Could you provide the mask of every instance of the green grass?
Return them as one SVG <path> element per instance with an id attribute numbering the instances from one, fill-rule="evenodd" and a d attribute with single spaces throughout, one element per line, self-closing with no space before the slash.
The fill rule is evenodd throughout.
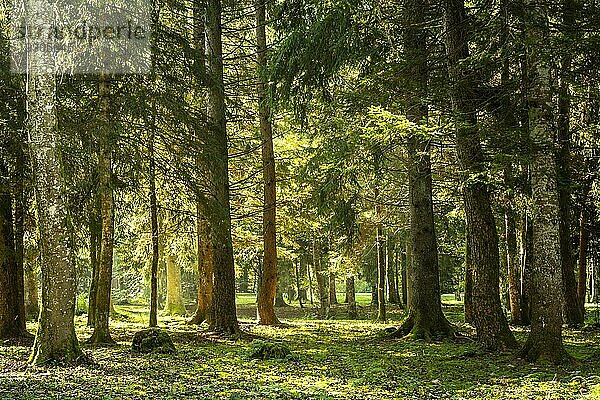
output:
<path id="1" fill-rule="evenodd" d="M 380 332 L 385 327 L 398 324 L 403 316 L 402 310 L 392 307 L 389 311 L 390 321 L 386 324 L 373 323 L 374 311 L 369 307 L 360 307 L 361 320 L 346 320 L 344 305 L 334 307 L 331 320 L 318 320 L 314 309 L 295 306 L 278 309 L 278 315 L 289 327 L 274 328 L 255 325 L 254 296 L 242 295 L 238 297 L 238 312 L 243 329 L 265 341 L 280 341 L 293 352 L 293 359 L 256 360 L 250 358 L 253 345 L 250 340 L 225 340 L 207 335 L 203 327 L 188 326 L 182 318 L 160 317 L 159 324 L 170 332 L 178 349 L 176 355 L 141 355 L 130 352 L 130 344 L 134 333 L 145 326 L 147 309 L 136 306 L 116 306 L 117 312 L 124 317 L 112 321 L 111 330 L 119 346 L 111 348 L 83 348 L 94 357 L 96 365 L 69 368 L 59 367 L 35 368 L 27 365 L 29 349 L 24 347 L 0 347 L 0 399 L 11 399 L 331 399 L 600 399 L 600 381 L 597 371 L 600 366 L 600 333 L 566 330 L 565 341 L 568 351 L 579 359 L 576 364 L 564 367 L 528 364 L 509 353 L 481 354 L 473 343 L 430 343 L 380 339 Z M 444 298 L 444 309 L 450 320 L 464 332 L 472 334 L 471 328 L 463 323 L 460 306 L 453 304 L 453 297 Z M 85 316 L 77 317 L 77 332 L 82 342 L 92 334 L 85 325 Z M 524 341 L 526 331 L 514 330 L 519 340 Z M 365 297 L 361 295 L 359 303 L 364 304 Z"/>

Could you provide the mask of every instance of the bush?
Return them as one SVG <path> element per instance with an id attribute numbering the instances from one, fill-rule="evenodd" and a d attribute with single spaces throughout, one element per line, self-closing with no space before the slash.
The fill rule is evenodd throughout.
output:
<path id="1" fill-rule="evenodd" d="M 288 346 L 282 343 L 273 342 L 269 342 L 261 340 L 256 339 L 251 342 L 250 358 L 253 359 L 267 360 L 268 359 L 276 359 L 295 360 L 297 359 L 292 353 Z"/>

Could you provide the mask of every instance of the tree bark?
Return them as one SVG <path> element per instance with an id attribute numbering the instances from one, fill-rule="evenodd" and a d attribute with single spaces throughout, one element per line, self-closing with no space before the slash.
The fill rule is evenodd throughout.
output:
<path id="1" fill-rule="evenodd" d="M 331 272 L 329 274 L 329 304 L 331 305 L 338 304 L 337 295 L 336 281 L 336 277 L 335 273 Z"/>
<path id="2" fill-rule="evenodd" d="M 91 344 L 115 344 L 109 332 L 109 322 L 111 306 L 112 270 L 113 266 L 114 224 L 114 197 L 111 180 L 112 168 L 112 155 L 110 115 L 110 84 L 109 77 L 105 74 L 101 74 L 99 85 L 101 124 L 102 124 L 99 141 L 98 164 L 100 205 L 101 229 L 100 257 L 98 261 L 98 276 L 94 317 L 94 331 L 90 339 Z"/>
<path id="3" fill-rule="evenodd" d="M 470 246 L 468 238 L 465 245 L 465 271 L 464 294 L 464 314 L 465 322 L 472 324 L 474 321 L 473 296 L 473 271 L 471 253 Z"/>
<path id="4" fill-rule="evenodd" d="M 24 336 L 33 338 L 33 335 L 29 334 L 26 329 L 26 325 L 25 288 L 24 248 L 25 222 L 25 216 L 28 202 L 25 196 L 25 166 L 26 162 L 24 145 L 20 140 L 16 147 L 16 156 L 14 192 L 14 243 L 16 270 L 14 280 L 18 290 L 18 298 L 17 298 L 21 327 Z M 36 282 L 36 290 L 37 288 L 37 280 Z"/>
<path id="5" fill-rule="evenodd" d="M 579 305 L 583 315 L 585 312 L 586 292 L 587 270 L 587 259 L 589 244 L 589 220 L 587 206 L 584 202 L 581 209 L 580 224 L 579 255 L 578 262 L 578 297 Z"/>
<path id="6" fill-rule="evenodd" d="M 550 72 L 539 50 L 540 45 L 548 40 L 547 15 L 545 7 L 535 4 L 528 0 L 531 25 L 527 27 L 527 39 L 531 46 L 527 52 L 528 59 L 530 88 L 529 97 L 529 132 L 534 145 L 534 151 L 531 172 L 532 192 L 534 209 L 533 220 L 533 244 L 534 254 L 531 273 L 531 332 L 520 355 L 531 362 L 543 359 L 555 363 L 562 363 L 571 359 L 562 346 L 562 279 L 559 218 L 560 212 L 556 168 L 554 133 L 552 129 L 552 104 Z"/>
<path id="7" fill-rule="evenodd" d="M 88 317 L 87 326 L 94 327 L 96 305 L 96 301 L 99 273 L 100 246 L 101 244 L 101 222 L 99 208 L 100 210 L 100 197 L 97 193 L 93 193 L 91 202 L 89 219 L 90 241 L 90 249 L 89 247 L 91 270 L 91 277 L 88 302 Z"/>
<path id="8" fill-rule="evenodd" d="M 358 316 L 355 295 L 355 280 L 354 275 L 349 275 L 346 279 L 346 295 L 348 311 L 348 319 L 356 319 Z"/>
<path id="9" fill-rule="evenodd" d="M 397 274 L 394 267 L 396 259 L 395 254 L 394 248 L 394 244 L 389 235 L 387 235 L 386 240 L 386 261 L 387 279 L 388 297 L 389 303 L 394 304 L 400 304 L 398 293 L 396 279 Z"/>
<path id="10" fill-rule="evenodd" d="M 210 179 L 211 173 L 207 156 L 203 155 L 196 158 L 196 165 L 200 179 L 198 181 L 196 205 L 197 253 L 198 287 L 196 312 L 190 321 L 191 324 L 200 324 L 205 321 L 210 324 L 210 306 L 212 301 L 213 285 L 213 264 L 209 220 L 208 196 L 203 191 L 206 187 L 210 187 Z M 206 93 L 205 86 L 208 80 L 205 57 L 206 47 L 205 29 L 206 5 L 206 0 L 194 0 L 192 17 L 194 50 L 195 57 L 194 64 L 196 91 L 196 96 L 205 101 Z M 203 125 L 196 130 L 196 138 L 200 147 L 207 142 L 205 128 L 206 120 L 202 118 Z"/>
<path id="11" fill-rule="evenodd" d="M 30 360 L 36 364 L 45 364 L 52 361 L 71 363 L 77 361 L 82 354 L 75 331 L 74 321 L 76 282 L 76 274 L 74 257 L 69 230 L 69 219 L 64 194 L 66 189 L 59 150 L 61 144 L 56 111 L 56 79 L 54 75 L 45 75 L 30 73 L 28 77 L 28 108 L 32 158 L 34 167 L 38 224 L 42 271 L 42 302 L 37 333 Z"/>
<path id="12" fill-rule="evenodd" d="M 560 235 L 561 268 L 563 284 L 564 316 L 569 326 L 579 326 L 583 324 L 584 318 L 577 297 L 577 283 L 575 278 L 573 248 L 571 237 L 571 161 L 571 134 L 569 121 L 571 105 L 570 92 L 568 78 L 571 69 L 572 57 L 570 52 L 566 51 L 561 61 L 560 84 L 558 99 L 558 119 L 557 123 L 559 147 L 557 161 L 558 189 L 560 221 L 559 225 Z M 573 0 L 563 0 L 563 28 L 566 34 L 571 33 L 575 20 Z"/>
<path id="13" fill-rule="evenodd" d="M 153 115 L 151 124 L 150 131 L 149 150 L 149 179 L 150 215 L 151 235 L 152 251 L 150 277 L 150 302 L 149 327 L 156 327 L 158 324 L 157 318 L 158 304 L 158 275 L 159 253 L 159 239 L 158 216 L 158 205 L 156 193 L 155 151 L 154 149 L 155 141 L 155 116 Z M 153 114 L 155 113 L 153 109 Z"/>
<path id="14" fill-rule="evenodd" d="M 385 243 L 383 232 L 382 223 L 381 206 L 379 202 L 379 190 L 376 186 L 374 195 L 375 201 L 376 235 L 377 265 L 377 301 L 378 313 L 377 320 L 381 322 L 385 322 L 387 318 L 386 315 L 386 298 L 385 294 L 386 280 Z M 375 173 L 379 175 L 379 163 L 380 153 L 378 150 L 375 155 L 376 161 Z"/>
<path id="15" fill-rule="evenodd" d="M 402 280 L 401 284 L 402 294 L 402 303 L 405 308 L 407 307 L 408 299 L 408 292 L 407 271 L 408 267 L 412 261 L 411 252 L 412 247 L 410 243 L 410 239 L 406 237 L 405 250 L 402 259 L 403 259 L 402 264 L 401 270 Z"/>
<path id="16" fill-rule="evenodd" d="M 407 317 L 394 336 L 403 336 L 408 335 L 413 338 L 428 340 L 448 336 L 453 329 L 442 312 L 439 278 L 438 252 L 433 210 L 431 165 L 430 156 L 430 142 L 419 132 L 413 132 L 408 139 L 409 214 L 410 228 L 410 246 L 411 261 L 407 266 L 408 292 Z M 428 109 L 426 101 L 428 89 L 427 83 L 428 73 L 427 30 L 422 27 L 425 21 L 423 2 L 412 0 L 405 0 L 407 20 L 404 36 L 405 55 L 411 60 L 410 73 L 413 78 L 412 84 L 407 91 L 407 118 L 417 126 L 427 124 Z"/>
<path id="17" fill-rule="evenodd" d="M 515 325 L 523 325 L 521 310 L 521 297 L 519 269 L 515 212 L 513 208 L 513 196 L 509 195 L 505 209 L 505 235 L 506 257 L 509 298 L 509 303 L 511 314 L 511 322 Z M 505 183 L 510 186 L 512 181 L 512 164 L 509 164 L 505 169 L 504 173 L 505 177 Z"/>
<path id="18" fill-rule="evenodd" d="M 172 315 L 185 316 L 187 313 L 184 302 L 182 290 L 181 270 L 177 260 L 177 255 L 168 245 L 165 254 L 166 259 L 167 279 L 167 289 L 166 302 L 164 312 L 167 315 Z"/>
<path id="19" fill-rule="evenodd" d="M 9 339 L 19 339 L 26 336 L 24 307 L 19 306 L 24 302 L 24 289 L 23 270 L 19 271 L 19 267 L 15 250 L 15 242 L 13 225 L 12 200 L 9 181 L 7 177 L 8 171 L 0 158 L 0 340 Z"/>
<path id="20" fill-rule="evenodd" d="M 484 172 L 484 157 L 477 126 L 474 86 L 470 73 L 460 63 L 469 57 L 467 33 L 468 21 L 463 0 L 445 0 L 446 51 L 448 55 L 450 79 L 452 83 L 451 98 L 456 120 L 457 153 L 462 170 L 467 174 L 462 178 L 464 184 L 463 193 L 464 206 L 467 222 L 467 237 L 469 241 L 473 272 L 473 316 L 479 343 L 489 350 L 517 347 L 517 343 L 509 327 L 502 310 L 499 292 L 499 273 L 500 263 L 498 237 L 494 216 L 492 212 L 488 185 L 481 176 Z"/>
<path id="21" fill-rule="evenodd" d="M 197 224 L 197 232 L 198 272 L 199 279 L 198 284 L 197 307 L 195 313 L 190 322 L 193 324 L 200 324 L 206 320 L 210 325 L 210 306 L 212 302 L 213 284 L 213 269 L 212 250 L 209 232 L 210 230 L 207 219 L 200 219 L 205 217 L 205 211 L 202 206 L 198 203 L 197 211 L 198 215 Z"/>
<path id="22" fill-rule="evenodd" d="M 264 186 L 263 201 L 263 255 L 264 253 L 261 285 L 259 289 L 257 301 L 258 323 L 264 325 L 275 325 L 280 324 L 274 309 L 274 301 L 277 291 L 277 257 L 276 234 L 276 183 L 272 128 L 269 103 L 267 97 L 268 84 L 265 75 L 267 64 L 266 13 L 266 0 L 256 0 L 256 31 L 258 78 L 257 88 L 259 107 L 260 130 L 262 138 L 262 161 Z"/>
<path id="23" fill-rule="evenodd" d="M 317 285 L 319 297 L 319 314 L 320 318 L 326 318 L 329 312 L 328 298 L 328 294 L 326 290 L 325 275 L 324 277 L 325 272 L 322 268 L 320 246 L 317 239 L 313 239 L 313 263 L 315 275 L 317 281 Z"/>
<path id="24" fill-rule="evenodd" d="M 226 128 L 225 97 L 223 73 L 222 37 L 221 14 L 221 0 L 208 0 L 206 11 L 206 29 L 208 70 L 210 78 L 208 101 L 208 122 L 210 133 L 207 146 L 212 155 L 211 193 L 208 199 L 210 212 L 209 219 L 211 248 L 214 270 L 214 281 L 209 330 L 217 332 L 235 334 L 239 332 L 239 328 L 236 311 L 235 284 L 235 275 L 232 243 L 228 167 L 228 142 Z"/>

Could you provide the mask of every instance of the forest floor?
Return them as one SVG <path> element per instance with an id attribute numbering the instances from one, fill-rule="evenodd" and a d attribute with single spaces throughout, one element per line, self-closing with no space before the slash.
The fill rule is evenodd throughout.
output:
<path id="1" fill-rule="evenodd" d="M 279 317 L 289 325 L 280 329 L 254 325 L 255 310 L 251 296 L 241 296 L 238 301 L 239 315 L 243 330 L 266 340 L 285 343 L 294 353 L 293 359 L 257 360 L 249 358 L 252 347 L 250 339 L 228 340 L 208 336 L 203 327 L 188 326 L 183 318 L 162 317 L 158 323 L 171 334 L 178 351 L 173 355 L 154 354 L 143 355 L 130 352 L 133 334 L 145 326 L 147 309 L 137 306 L 116 306 L 121 317 L 111 323 L 112 336 L 119 342 L 116 347 L 94 348 L 84 344 L 84 350 L 92 356 L 95 363 L 69 368 L 59 366 L 33 367 L 27 365 L 29 347 L 0 346 L 0 399 L 339 399 L 600 399 L 600 331 L 565 330 L 565 341 L 568 351 L 578 359 L 570 366 L 534 365 L 518 359 L 511 353 L 483 354 L 471 341 L 431 343 L 402 340 L 383 340 L 383 328 L 395 325 L 402 319 L 402 311 L 396 308 L 390 310 L 388 324 L 373 323 L 373 312 L 364 299 L 359 320 L 345 320 L 345 306 L 336 307 L 333 319 L 317 320 L 313 309 L 295 307 L 278 308 Z M 444 304 L 446 314 L 464 333 L 472 335 L 473 330 L 462 322 L 461 307 L 451 301 Z M 77 318 L 78 335 L 82 342 L 92 334 L 85 325 L 84 315 Z M 527 332 L 515 328 L 518 339 L 524 341 Z"/>

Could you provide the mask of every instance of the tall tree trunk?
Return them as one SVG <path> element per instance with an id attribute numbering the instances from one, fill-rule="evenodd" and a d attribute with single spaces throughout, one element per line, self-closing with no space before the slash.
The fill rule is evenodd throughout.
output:
<path id="1" fill-rule="evenodd" d="M 191 324 L 200 324 L 205 321 L 210 324 L 210 306 L 212 301 L 213 285 L 213 264 L 210 234 L 208 201 L 207 194 L 202 191 L 210 185 L 210 164 L 206 155 L 196 157 L 196 166 L 200 177 L 198 181 L 196 205 L 197 217 L 196 221 L 197 237 L 197 259 L 198 281 L 197 306 L 194 315 L 190 321 Z M 206 0 L 194 0 L 192 20 L 193 28 L 195 78 L 196 90 L 196 96 L 204 100 L 206 96 L 205 86 L 208 79 L 205 59 L 206 45 L 205 30 Z M 196 131 L 196 139 L 198 143 L 198 151 L 200 154 L 200 148 L 207 139 L 204 130 L 205 119 L 201 119 L 203 123 Z"/>
<path id="2" fill-rule="evenodd" d="M 463 0 L 445 0 L 446 49 L 448 56 L 450 78 L 452 82 L 451 98 L 456 120 L 457 155 L 462 169 L 467 174 L 461 178 L 464 183 L 463 198 L 467 224 L 467 237 L 469 241 L 473 273 L 473 316 L 479 342 L 486 348 L 491 350 L 516 347 L 517 343 L 509 327 L 501 307 L 499 291 L 499 273 L 500 263 L 498 237 L 495 221 L 492 211 L 488 186 L 484 178 L 472 179 L 484 173 L 484 157 L 477 126 L 474 88 L 474 83 L 470 77 L 473 73 L 465 69 L 461 62 L 469 57 L 469 51 L 467 35 L 469 22 L 466 13 Z"/>
<path id="3" fill-rule="evenodd" d="M 210 306 L 212 301 L 213 283 L 213 266 L 211 242 L 210 240 L 208 220 L 199 218 L 204 214 L 204 210 L 198 202 L 197 213 L 198 213 L 197 226 L 198 273 L 199 279 L 198 284 L 197 307 L 195 313 L 190 322 L 193 324 L 200 324 L 206 320 L 210 325 Z"/>
<path id="4" fill-rule="evenodd" d="M 167 250 L 165 255 L 166 259 L 167 291 L 164 313 L 168 315 L 174 315 L 185 316 L 187 313 L 184 302 L 182 290 L 181 270 L 178 262 L 177 261 L 177 256 L 170 246 L 167 246 Z"/>
<path id="5" fill-rule="evenodd" d="M 356 303 L 355 292 L 355 280 L 354 275 L 349 275 L 346 279 L 346 295 L 348 311 L 348 319 L 356 319 L 358 316 Z"/>
<path id="6" fill-rule="evenodd" d="M 517 248 L 517 243 L 515 213 L 511 206 L 508 206 L 505 211 L 506 250 L 510 308 L 511 312 L 511 320 L 514 325 L 522 325 L 521 304 L 520 277 L 519 274 L 519 268 Z"/>
<path id="7" fill-rule="evenodd" d="M 579 243 L 578 266 L 578 293 L 579 307 L 585 317 L 586 288 L 588 261 L 588 251 L 590 240 L 591 209 L 594 205 L 590 201 L 589 196 L 598 166 L 600 162 L 597 157 L 592 157 L 589 162 L 586 162 L 586 171 L 588 175 L 583 186 L 581 198 L 580 224 Z M 600 103 L 590 87 L 589 92 L 588 103 L 586 107 L 585 120 L 586 125 L 590 126 L 598 123 Z M 592 155 L 597 155 L 597 149 Z"/>
<path id="8" fill-rule="evenodd" d="M 516 223 L 514 205 L 514 197 L 513 192 L 514 188 L 513 165 L 512 160 L 508 160 L 507 164 L 504 169 L 504 182 L 506 186 L 506 204 L 504 208 L 504 222 L 506 263 L 508 287 L 508 307 L 511 312 L 511 322 L 515 325 L 522 325 L 520 280 L 518 258 Z M 501 13 L 503 18 L 503 26 L 501 34 L 501 40 L 504 46 L 503 53 L 503 62 L 501 76 L 501 85 L 505 88 L 510 87 L 511 69 L 511 60 L 508 46 L 510 35 L 510 21 L 513 16 L 510 11 L 509 4 L 509 0 L 502 0 L 500 6 Z M 506 131 L 512 133 L 518 126 L 517 114 L 512 99 L 511 93 L 505 93 L 504 96 L 502 118 Z"/>
<path id="9" fill-rule="evenodd" d="M 434 219 L 432 195 L 432 180 L 429 141 L 418 132 L 410 135 L 408 139 L 408 167 L 409 189 L 410 250 L 411 260 L 407 267 L 408 293 L 407 317 L 394 336 L 410 335 L 415 338 L 428 340 L 435 337 L 443 337 L 450 334 L 452 327 L 442 312 L 439 279 L 438 250 Z M 415 0 L 405 0 L 407 20 L 404 36 L 404 44 L 407 57 L 411 60 L 410 73 L 413 77 L 412 84 L 407 92 L 407 118 L 415 124 L 426 125 L 428 113 L 426 101 L 428 89 L 427 85 L 428 73 L 427 30 L 422 27 L 426 20 L 423 3 Z"/>
<path id="10" fill-rule="evenodd" d="M 96 301 L 99 273 L 99 266 L 101 239 L 101 221 L 99 209 L 100 209 L 100 196 L 95 191 L 92 195 L 89 217 L 90 245 L 89 249 L 91 269 L 91 277 L 88 302 L 88 316 L 87 325 L 92 327 L 94 326 L 96 306 Z"/>
<path id="11" fill-rule="evenodd" d="M 311 270 L 310 266 L 312 265 L 308 264 L 307 265 L 307 273 L 309 284 L 309 285 L 310 304 L 313 305 L 314 305 L 313 285 Z M 313 270 L 314 268 L 314 257 L 313 259 Z"/>
<path id="12" fill-rule="evenodd" d="M 20 305 L 23 301 L 24 285 L 22 268 L 20 274 L 15 249 L 15 242 L 13 226 L 12 199 L 8 177 L 8 170 L 0 158 L 0 340 L 21 338 L 26 335 L 24 306 L 22 310 Z"/>
<path id="13" fill-rule="evenodd" d="M 33 320 L 37 321 L 39 316 L 40 309 L 39 306 L 38 283 L 37 275 L 33 265 L 27 264 L 26 263 L 24 271 L 25 291 L 25 315 L 27 319 Z"/>
<path id="14" fill-rule="evenodd" d="M 531 275 L 531 332 L 520 355 L 530 361 L 542 359 L 561 364 L 570 358 L 564 349 L 562 341 L 562 283 L 559 216 L 560 212 L 557 182 L 554 135 L 552 128 L 552 103 L 550 73 L 549 67 L 539 49 L 549 38 L 549 31 L 546 24 L 548 20 L 546 7 L 527 0 L 530 24 L 527 29 L 527 40 L 531 47 L 527 50 L 530 88 L 529 95 L 529 130 L 534 146 L 531 179 L 534 210 L 533 227 L 533 244 L 534 254 Z"/>
<path id="15" fill-rule="evenodd" d="M 206 12 L 207 61 L 210 79 L 208 102 L 208 123 L 211 134 L 209 138 L 207 147 L 212 154 L 212 173 L 211 192 L 209 198 L 209 208 L 211 212 L 209 218 L 210 225 L 214 281 L 209 330 L 214 331 L 234 334 L 239 332 L 239 328 L 236 311 L 235 284 L 235 275 L 231 231 L 231 224 L 228 169 L 228 144 L 226 128 L 225 97 L 223 73 L 222 37 L 221 14 L 221 0 L 208 0 Z"/>
<path id="16" fill-rule="evenodd" d="M 21 326 L 21 330 L 24 336 L 34 338 L 27 332 L 26 328 L 25 285 L 24 250 L 24 237 L 25 231 L 24 227 L 26 210 L 28 205 L 25 193 L 25 168 L 26 160 L 24 147 L 24 143 L 18 142 L 16 152 L 15 178 L 14 191 L 14 242 L 16 269 L 16 273 L 13 279 L 18 289 L 18 297 L 17 299 Z M 36 290 L 37 288 L 37 279 L 36 281 Z"/>
<path id="17" fill-rule="evenodd" d="M 387 318 L 386 315 L 386 299 L 385 295 L 386 277 L 385 246 L 385 240 L 383 235 L 381 206 L 379 196 L 379 190 L 376 186 L 374 195 L 375 201 L 376 234 L 377 266 L 377 301 L 378 313 L 377 320 L 381 322 L 385 322 Z M 377 151 L 375 156 L 376 160 L 375 174 L 379 174 L 379 160 L 381 156 L 380 151 Z"/>
<path id="18" fill-rule="evenodd" d="M 42 75 L 34 72 L 28 75 L 28 110 L 32 157 L 34 168 L 38 224 L 42 271 L 42 302 L 37 333 L 30 360 L 36 364 L 44 364 L 51 361 L 69 363 L 77 361 L 82 354 L 75 331 L 74 321 L 76 282 L 75 260 L 69 229 L 69 219 L 64 194 L 66 189 L 59 150 L 61 145 L 56 110 L 56 79 L 54 75 Z"/>
<path id="19" fill-rule="evenodd" d="M 464 294 L 464 314 L 465 322 L 473 324 L 474 320 L 473 295 L 473 270 L 471 254 L 470 245 L 468 238 L 467 238 L 465 246 L 465 271 Z"/>
<path id="20" fill-rule="evenodd" d="M 394 248 L 394 244 L 389 235 L 387 235 L 386 240 L 386 261 L 387 279 L 388 297 L 389 303 L 394 304 L 398 304 L 399 300 L 396 279 L 397 274 L 394 267 L 396 260 Z"/>
<path id="21" fill-rule="evenodd" d="M 589 244 L 589 220 L 587 206 L 584 202 L 581 209 L 580 224 L 579 255 L 578 262 L 578 298 L 579 304 L 582 314 L 585 314 L 586 291 L 587 269 L 587 259 Z"/>
<path id="22" fill-rule="evenodd" d="M 314 271 L 317 282 L 317 286 L 319 297 L 319 314 L 320 318 L 326 318 L 328 314 L 329 309 L 328 300 L 328 294 L 326 290 L 325 275 L 324 277 L 325 272 L 322 268 L 320 245 L 317 238 L 313 239 L 313 261 Z"/>
<path id="23" fill-rule="evenodd" d="M 571 68 L 571 53 L 567 50 L 561 60 L 560 83 L 558 102 L 558 119 L 557 123 L 559 147 L 557 162 L 558 186 L 560 221 L 559 225 L 560 237 L 561 266 L 563 285 L 564 313 L 565 319 L 569 326 L 578 326 L 584 323 L 584 316 L 581 311 L 577 298 L 577 283 L 575 279 L 573 248 L 571 237 L 571 163 L 571 134 L 569 121 L 571 104 L 568 78 Z M 572 0 L 563 0 L 563 27 L 566 35 L 571 33 L 575 22 L 574 5 Z"/>
<path id="24" fill-rule="evenodd" d="M 520 280 L 517 243 L 517 235 L 515 213 L 513 206 L 513 198 L 510 194 L 505 207 L 505 234 L 506 256 L 508 285 L 509 297 L 509 303 L 511 314 L 511 322 L 515 325 L 522 325 Z M 510 185 L 512 181 L 512 164 L 509 164 L 505 169 L 504 173 L 505 177 L 505 183 Z"/>
<path id="25" fill-rule="evenodd" d="M 300 265 L 301 267 L 301 257 L 299 257 L 298 260 L 294 261 L 295 269 L 296 286 L 297 292 L 297 297 L 299 304 L 300 308 L 304 308 L 303 301 L 305 298 L 305 292 L 302 291 L 301 284 L 300 269 L 301 271 Z"/>
<path id="26" fill-rule="evenodd" d="M 331 305 L 338 304 L 337 295 L 336 281 L 336 277 L 335 273 L 331 272 L 329 274 L 329 304 Z"/>
<path id="27" fill-rule="evenodd" d="M 109 105 L 111 100 L 109 77 L 105 74 L 101 74 L 99 83 L 100 111 L 102 124 L 99 141 L 98 164 L 100 205 L 101 225 L 101 234 L 100 257 L 98 261 L 98 276 L 94 317 L 94 331 L 89 342 L 97 344 L 104 343 L 111 344 L 115 343 L 110 334 L 109 327 L 109 322 L 111 306 L 111 300 L 114 230 L 114 197 L 111 180 L 112 168 L 112 152 L 110 114 Z"/>
<path id="28" fill-rule="evenodd" d="M 264 253 L 261 285 L 259 289 L 257 302 L 258 322 L 264 325 L 275 325 L 280 323 L 274 311 L 274 301 L 277 290 L 277 257 L 276 234 L 276 187 L 275 164 L 270 109 L 267 97 L 267 81 L 265 75 L 267 64 L 266 13 L 266 0 L 256 0 L 256 31 L 258 78 L 257 88 L 259 105 L 260 130 L 262 138 L 262 161 L 264 185 L 263 228 L 263 245 Z"/>
<path id="29" fill-rule="evenodd" d="M 407 307 L 408 301 L 408 276 L 407 272 L 408 268 L 412 261 L 411 253 L 412 249 L 411 243 L 409 238 L 407 236 L 405 246 L 405 250 L 402 257 L 403 261 L 402 262 L 401 272 L 402 278 L 401 286 L 402 294 L 402 303 L 404 307 Z"/>
<path id="30" fill-rule="evenodd" d="M 155 111 L 154 109 L 150 128 L 149 153 L 149 176 L 150 218 L 152 251 L 150 277 L 150 302 L 149 327 L 156 327 L 158 324 L 157 318 L 158 304 L 158 275 L 159 253 L 159 239 L 158 216 L 158 205 L 156 193 L 155 149 L 154 151 L 155 141 Z"/>
<path id="31" fill-rule="evenodd" d="M 521 308 L 523 323 L 523 325 L 531 325 L 531 320 L 530 288 L 531 282 L 531 276 L 533 253 L 533 226 L 531 218 L 528 214 L 531 211 L 526 209 L 522 220 L 521 231 L 522 252 L 521 267 Z"/>

